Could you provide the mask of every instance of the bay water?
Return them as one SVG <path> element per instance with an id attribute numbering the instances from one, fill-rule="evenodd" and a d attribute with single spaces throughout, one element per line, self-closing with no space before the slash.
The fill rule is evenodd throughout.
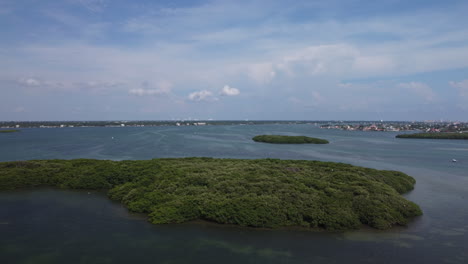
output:
<path id="1" fill-rule="evenodd" d="M 342 162 L 371 168 L 402 171 L 414 177 L 417 182 L 414 190 L 404 196 L 420 205 L 424 215 L 415 219 L 406 227 L 397 227 L 383 231 L 365 228 L 346 232 L 323 232 L 300 230 L 272 230 L 244 228 L 201 222 L 167 225 L 151 225 L 144 216 L 130 213 L 123 206 L 108 199 L 105 193 L 93 191 L 69 191 L 47 188 L 0 192 L 0 263 L 257 263 L 468 263 L 468 140 L 395 139 L 396 132 L 366 132 L 321 129 L 314 124 L 294 125 L 270 125 L 131 127 L 41 128 L 22 129 L 19 133 L 0 134 L 0 161 L 43 159 L 66 159 L 85 158 L 119 160 L 176 157 L 206 157 L 252 159 L 262 158 L 297 159 Z M 326 145 L 280 145 L 252 142 L 251 137 L 261 134 L 303 135 L 327 139 L 331 143 Z"/>

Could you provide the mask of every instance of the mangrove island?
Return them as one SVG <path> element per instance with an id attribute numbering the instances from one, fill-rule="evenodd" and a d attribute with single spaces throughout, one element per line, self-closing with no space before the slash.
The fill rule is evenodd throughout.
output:
<path id="1" fill-rule="evenodd" d="M 428 139 L 463 139 L 467 140 L 468 138 L 468 133 L 463 133 L 443 132 L 437 132 L 433 133 L 425 133 L 405 134 L 401 134 L 396 136 L 396 138 L 409 138 Z"/>
<path id="2" fill-rule="evenodd" d="M 260 142 L 278 144 L 328 144 L 329 142 L 328 140 L 310 137 L 302 136 L 296 136 L 274 135 L 259 135 L 254 137 L 251 139 L 257 142 Z"/>
<path id="3" fill-rule="evenodd" d="M 272 228 L 281 227 L 299 227 L 332 230 L 356 229 L 363 225 L 379 229 L 387 229 L 395 225 L 406 225 L 411 218 L 422 214 L 419 206 L 399 195 L 413 189 L 415 182 L 413 178 L 401 172 L 371 169 L 340 163 L 298 160 L 261 159 L 257 160 L 204 158 L 165 158 L 163 159 L 114 161 L 106 160 L 79 159 L 71 160 L 39 160 L 0 162 L 0 190 L 9 190 L 45 186 L 69 189 L 107 190 L 109 197 L 124 204 L 130 211 L 147 214 L 150 222 L 158 224 L 180 223 L 198 219 L 224 224 L 231 224 L 243 226 Z"/>
<path id="4" fill-rule="evenodd" d="M 20 130 L 0 130 L 0 133 L 11 133 L 20 132 Z"/>

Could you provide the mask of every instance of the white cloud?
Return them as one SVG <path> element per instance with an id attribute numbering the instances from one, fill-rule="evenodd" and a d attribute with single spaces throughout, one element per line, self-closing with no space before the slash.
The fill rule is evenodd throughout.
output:
<path id="1" fill-rule="evenodd" d="M 213 95 L 213 93 L 207 90 L 200 90 L 202 91 L 197 91 L 189 94 L 188 99 L 192 101 L 216 101 L 219 99 Z"/>
<path id="2" fill-rule="evenodd" d="M 222 95 L 229 96 L 236 96 L 240 94 L 240 91 L 236 88 L 231 87 L 227 85 L 225 85 L 222 90 L 220 94 Z"/>
<path id="3" fill-rule="evenodd" d="M 436 95 L 432 89 L 426 84 L 418 82 L 410 82 L 408 83 L 402 83 L 398 84 L 399 87 L 407 89 L 410 91 L 423 98 L 425 101 L 430 102 L 434 101 L 436 99 Z"/>
<path id="4" fill-rule="evenodd" d="M 26 86 L 37 86 L 41 85 L 41 81 L 38 80 L 34 78 L 26 78 L 18 80 L 18 84 L 19 83 Z"/>
<path id="5" fill-rule="evenodd" d="M 192 101 L 207 101 L 211 102 L 220 100 L 219 99 L 219 98 L 214 95 L 213 92 L 206 90 L 199 90 L 201 91 L 196 91 L 189 94 L 188 99 Z M 220 91 L 219 95 L 224 96 L 236 96 L 240 94 L 240 91 L 236 88 L 230 87 L 229 85 L 225 85 L 221 91 Z"/>

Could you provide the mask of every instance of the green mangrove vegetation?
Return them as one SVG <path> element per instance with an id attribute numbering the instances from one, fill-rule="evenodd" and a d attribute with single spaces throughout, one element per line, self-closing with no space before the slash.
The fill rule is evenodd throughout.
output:
<path id="1" fill-rule="evenodd" d="M 425 133 L 405 134 L 401 134 L 396 136 L 396 138 L 408 138 L 429 139 L 468 139 L 468 133 L 463 133 L 443 132 L 435 132 L 431 133 Z"/>
<path id="2" fill-rule="evenodd" d="M 0 133 L 11 133 L 20 132 L 20 130 L 0 130 Z"/>
<path id="3" fill-rule="evenodd" d="M 254 137 L 251 139 L 257 142 L 260 142 L 278 144 L 326 144 L 330 143 L 327 140 L 323 139 L 316 138 L 303 136 L 296 136 L 274 135 L 259 135 Z"/>
<path id="4" fill-rule="evenodd" d="M 396 225 L 406 225 L 411 218 L 423 214 L 418 206 L 400 195 L 413 189 L 415 182 L 413 178 L 401 172 L 371 169 L 339 163 L 312 161 L 267 159 L 252 160 L 203 158 L 168 158 L 166 159 L 114 161 L 106 160 L 78 159 L 72 160 L 39 160 L 0 162 L 0 190 L 7 190 L 45 186 L 57 187 L 67 189 L 85 189 L 108 190 L 108 197 L 124 204 L 131 211 L 147 214 L 150 222 L 156 224 L 179 223 L 199 219 L 225 224 L 233 224 L 242 226 L 274 228 L 279 227 L 291 227 L 320 228 L 330 230 L 358 229 L 363 224 L 379 229 L 386 229 Z"/>

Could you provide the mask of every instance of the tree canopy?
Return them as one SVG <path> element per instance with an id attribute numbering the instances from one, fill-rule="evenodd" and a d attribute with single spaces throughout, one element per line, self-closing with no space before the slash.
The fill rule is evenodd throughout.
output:
<path id="1" fill-rule="evenodd" d="M 425 133 L 405 134 L 401 134 L 396 136 L 396 138 L 410 138 L 429 139 L 468 139 L 468 133 L 457 133 L 449 132 L 451 133 L 441 132 L 436 132 L 432 133 Z"/>
<path id="2" fill-rule="evenodd" d="M 316 138 L 303 136 L 297 136 L 275 135 L 259 135 L 254 137 L 251 139 L 257 142 L 260 142 L 278 144 L 326 144 L 330 143 L 327 140 L 323 139 Z"/>
<path id="3" fill-rule="evenodd" d="M 40 186 L 50 186 L 68 189 L 85 189 L 108 190 L 109 198 L 121 202 L 131 211 L 147 214 L 150 222 L 157 224 L 179 223 L 199 219 L 225 224 L 233 224 L 243 226 L 273 228 L 277 227 L 300 226 L 307 228 L 321 228 L 329 230 L 342 230 L 359 228 L 363 224 L 380 229 L 386 229 L 396 225 L 406 225 L 411 218 L 422 214 L 420 207 L 399 195 L 413 189 L 415 182 L 413 178 L 401 172 L 378 170 L 339 163 L 313 161 L 268 159 L 254 160 L 199 158 L 174 158 L 166 159 L 116 161 L 83 159 L 67 160 L 41 160 L 0 162 L 0 190 L 7 190 Z"/>

